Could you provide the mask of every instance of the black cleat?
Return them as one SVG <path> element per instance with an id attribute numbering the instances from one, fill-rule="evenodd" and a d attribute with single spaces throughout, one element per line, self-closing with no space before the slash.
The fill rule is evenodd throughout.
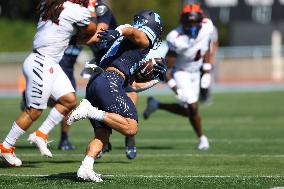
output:
<path id="1" fill-rule="evenodd" d="M 74 150 L 75 148 L 76 147 L 72 145 L 69 141 L 70 140 L 61 140 L 58 146 L 58 149 L 61 150 Z"/>

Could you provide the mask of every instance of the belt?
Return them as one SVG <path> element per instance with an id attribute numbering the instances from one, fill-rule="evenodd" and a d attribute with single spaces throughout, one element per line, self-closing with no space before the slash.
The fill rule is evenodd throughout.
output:
<path id="1" fill-rule="evenodd" d="M 107 67 L 105 70 L 109 72 L 114 72 L 118 74 L 120 76 L 125 80 L 125 75 L 122 73 L 124 72 L 122 72 L 116 68 L 114 67 Z"/>

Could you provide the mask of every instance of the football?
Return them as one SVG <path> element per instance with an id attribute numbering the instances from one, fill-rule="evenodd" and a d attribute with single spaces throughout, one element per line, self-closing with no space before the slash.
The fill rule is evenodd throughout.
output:
<path id="1" fill-rule="evenodd" d="M 136 82 L 146 82 L 151 80 L 155 77 L 154 66 L 156 63 L 157 62 L 161 61 L 162 58 L 150 58 L 152 59 L 148 59 L 144 60 L 144 61 L 136 71 L 134 75 L 134 78 Z"/>

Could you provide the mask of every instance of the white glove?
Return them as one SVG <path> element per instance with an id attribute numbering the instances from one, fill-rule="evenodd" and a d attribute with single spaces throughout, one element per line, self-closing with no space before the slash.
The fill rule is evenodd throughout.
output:
<path id="1" fill-rule="evenodd" d="M 201 85 L 200 83 L 201 88 L 205 88 L 206 89 L 210 87 L 211 81 L 211 74 L 209 73 L 204 73 L 201 78 Z"/>
<path id="2" fill-rule="evenodd" d="M 188 97 L 186 93 L 182 92 L 182 90 L 178 89 L 177 89 L 177 95 L 176 96 L 178 100 L 184 103 L 187 103 L 188 99 Z"/>
<path id="3" fill-rule="evenodd" d="M 91 77 L 93 73 L 98 72 L 96 73 L 100 73 L 104 72 L 104 70 L 95 64 L 91 64 L 88 62 L 86 62 L 84 67 L 80 74 L 83 78 L 88 79 Z"/>

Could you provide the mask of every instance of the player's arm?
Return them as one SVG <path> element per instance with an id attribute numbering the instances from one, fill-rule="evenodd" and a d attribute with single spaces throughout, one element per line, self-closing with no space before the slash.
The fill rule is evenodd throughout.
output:
<path id="1" fill-rule="evenodd" d="M 169 87 L 177 94 L 177 89 L 176 82 L 172 76 L 173 68 L 176 62 L 177 53 L 175 51 L 169 50 L 168 51 L 165 57 L 166 63 L 168 69 L 167 70 L 166 77 L 166 81 Z"/>
<path id="2" fill-rule="evenodd" d="M 201 84 L 200 82 L 201 89 L 202 88 L 206 89 L 210 87 L 211 83 L 211 71 L 213 68 L 213 66 L 211 60 L 211 52 L 210 47 L 209 47 L 203 58 L 202 73 L 201 82 L 200 80 Z"/>
<path id="3" fill-rule="evenodd" d="M 141 92 L 146 90 L 156 85 L 156 84 L 160 82 L 160 79 L 157 78 L 150 81 L 141 83 L 139 83 L 135 81 L 133 82 L 131 86 L 133 90 L 133 92 Z"/>
<path id="4" fill-rule="evenodd" d="M 104 30 L 98 33 L 99 35 L 97 36 L 101 39 L 99 40 L 104 43 L 108 46 L 110 45 L 117 39 L 121 36 L 124 36 L 129 38 L 132 42 L 136 44 L 140 47 L 142 48 L 146 48 L 150 46 L 151 44 L 150 40 L 145 32 L 136 28 L 135 28 L 128 24 L 124 24 L 126 25 L 121 25 L 114 30 Z"/>
<path id="5" fill-rule="evenodd" d="M 90 22 L 86 25 L 80 26 L 82 25 L 78 25 L 79 30 L 81 34 L 80 38 L 78 39 L 79 43 L 85 43 L 92 38 L 92 36 L 96 33 L 97 29 L 97 19 L 95 11 L 95 5 L 96 1 L 94 0 L 90 0 L 86 2 L 89 4 L 87 5 L 89 12 L 89 18 Z"/>
<path id="6" fill-rule="evenodd" d="M 142 48 L 146 48 L 150 46 L 150 42 L 148 36 L 143 31 L 138 29 L 131 26 L 129 27 L 122 27 L 121 29 L 117 28 L 118 31 L 121 32 L 121 35 L 128 37 L 132 42 L 136 44 Z"/>
<path id="7" fill-rule="evenodd" d="M 109 29 L 109 22 L 110 24 L 112 17 L 113 19 L 113 15 L 111 11 L 106 5 L 103 4 L 95 7 L 97 18 L 97 29 L 95 35 L 94 35 L 85 43 L 90 44 L 97 44 L 99 42 L 98 33 L 101 31 Z"/>
<path id="8" fill-rule="evenodd" d="M 103 30 L 107 30 L 109 27 L 110 26 L 106 23 L 102 22 L 103 23 L 98 23 L 97 25 L 97 29 L 95 34 L 90 38 L 88 38 L 90 39 L 86 41 L 86 44 L 95 44 L 99 42 L 98 33 Z"/>

